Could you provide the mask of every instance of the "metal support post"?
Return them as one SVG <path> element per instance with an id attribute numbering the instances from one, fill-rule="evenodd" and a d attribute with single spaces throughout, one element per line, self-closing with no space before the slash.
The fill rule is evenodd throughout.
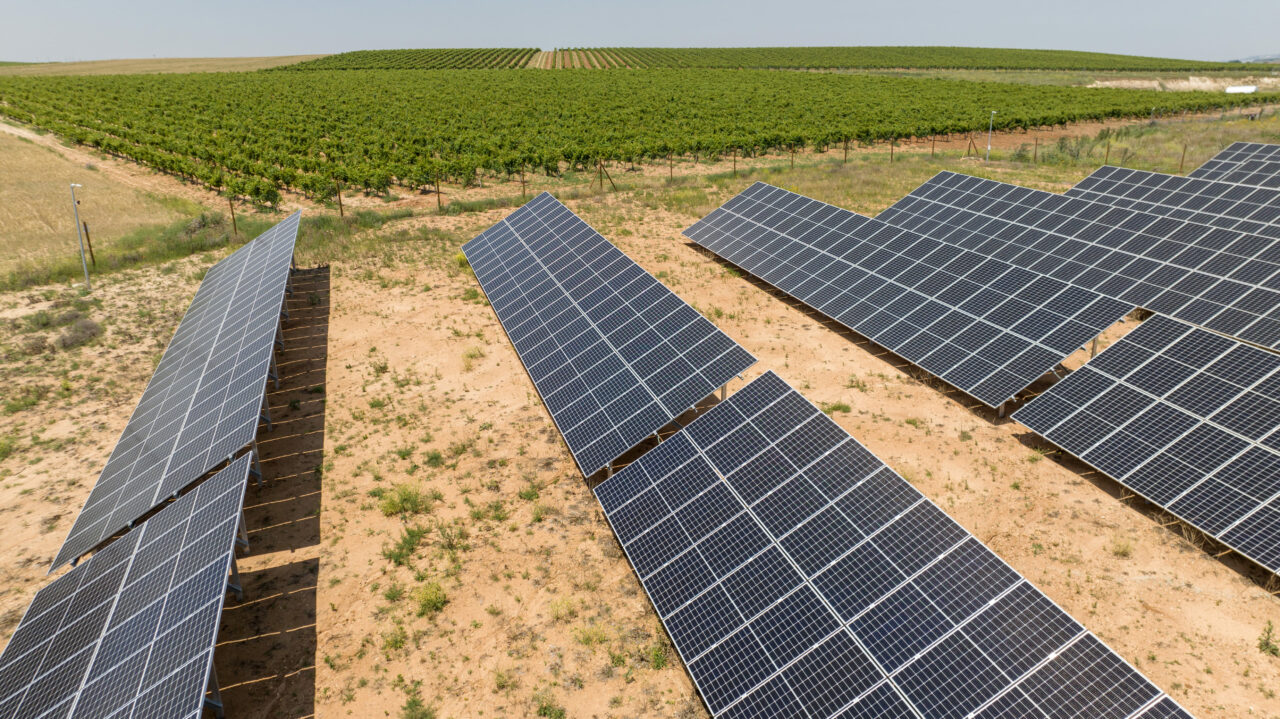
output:
<path id="1" fill-rule="evenodd" d="M 264 392 L 260 417 L 260 421 L 265 422 L 267 426 L 267 431 L 271 431 L 273 428 L 273 424 L 270 415 L 266 397 Z"/>
<path id="2" fill-rule="evenodd" d="M 1092 341 L 1090 355 L 1091 359 L 1097 355 L 1099 340 L 1096 336 Z"/>
<path id="3" fill-rule="evenodd" d="M 722 402 L 726 400 L 727 394 L 727 383 L 722 385 L 720 389 L 720 401 Z"/>
<path id="4" fill-rule="evenodd" d="M 274 343 L 279 350 L 283 351 L 284 347 L 283 334 L 283 319 L 279 319 L 277 325 Z"/>
<path id="5" fill-rule="evenodd" d="M 266 378 L 275 382 L 275 389 L 280 389 L 280 371 L 275 366 L 275 354 L 274 351 L 271 355 L 271 366 L 270 370 L 266 371 Z"/>
<path id="6" fill-rule="evenodd" d="M 253 458 L 250 470 L 251 474 L 256 476 L 258 486 L 261 487 L 263 484 L 263 473 L 259 458 L 258 446 L 255 438 L 251 445 L 251 449 Z"/>
<path id="7" fill-rule="evenodd" d="M 220 695 L 219 687 L 215 668 L 211 662 L 210 669 L 210 673 L 208 678 L 207 691 L 212 695 L 204 698 L 204 708 L 211 709 L 214 713 L 216 719 L 225 719 L 225 714 L 223 704 Z"/>
<path id="8" fill-rule="evenodd" d="M 286 279 L 286 291 L 287 295 L 292 296 L 294 293 L 292 281 L 292 275 L 294 271 L 293 261 L 291 257 L 291 267 Z"/>
<path id="9" fill-rule="evenodd" d="M 233 552 L 231 563 L 231 575 L 227 585 L 227 589 L 236 595 L 237 600 L 243 601 L 244 595 L 238 571 L 238 565 Z"/>
<path id="10" fill-rule="evenodd" d="M 237 537 L 237 545 L 247 551 L 249 547 L 249 542 L 243 510 L 240 513 L 238 520 Z"/>
<path id="11" fill-rule="evenodd" d="M 999 418 L 1003 418 L 1005 415 L 1005 411 L 1006 403 L 1001 403 L 997 409 Z"/>

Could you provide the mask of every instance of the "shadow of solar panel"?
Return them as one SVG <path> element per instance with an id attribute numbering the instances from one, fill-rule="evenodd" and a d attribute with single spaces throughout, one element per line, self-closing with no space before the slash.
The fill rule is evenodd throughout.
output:
<path id="1" fill-rule="evenodd" d="M 1240 184 L 1271 188 L 1280 187 L 1280 145 L 1258 143 L 1236 142 L 1190 173 L 1191 178 L 1232 182 Z"/>
<path id="2" fill-rule="evenodd" d="M 1280 473 L 1280 443 L 1269 442 L 1280 430 L 1280 357 L 1157 314 L 1068 377 L 1013 414 L 1013 418 L 1143 496 L 1273 572 L 1280 572 Z"/>
<path id="3" fill-rule="evenodd" d="M 247 454 L 155 514 L 151 520 L 112 543 L 36 594 L 0 658 L 0 717 L 68 716 L 89 719 L 124 716 L 199 717 L 203 705 L 235 546 L 251 459 Z"/>
<path id="4" fill-rule="evenodd" d="M 771 371 L 757 379 L 595 489 L 597 497 L 711 713 L 718 717 L 780 716 L 875 717 L 1060 716 L 1059 707 L 1078 707 L 1080 716 L 1131 716 L 1165 695 Z M 750 466 L 760 457 L 776 453 L 766 472 L 741 486 L 712 457 L 723 444 L 737 445 L 744 429 L 763 439 L 725 466 Z"/>
<path id="5" fill-rule="evenodd" d="M 1159 173 L 1106 166 L 1096 171 L 1064 194 L 1071 197 L 1248 234 L 1228 244 L 1210 266 L 1223 276 L 1240 269 L 1249 259 L 1274 256 L 1274 251 L 1268 252 L 1280 234 L 1280 189 L 1244 186 L 1229 182 L 1190 178 Z M 1152 248 L 1161 254 L 1173 248 Z"/>
<path id="6" fill-rule="evenodd" d="M 471 267 L 583 474 L 589 477 L 753 364 L 756 359 L 550 195 L 545 192 L 462 247 Z"/>
<path id="7" fill-rule="evenodd" d="M 944 171 L 880 214 L 876 219 L 1043 274 L 1055 279 L 1260 345 L 1280 349 L 1280 318 L 1274 311 L 1280 300 L 1280 228 L 1248 219 L 1247 230 L 1225 228 L 1016 186 Z M 1251 195 L 1245 187 L 1221 185 L 1236 194 Z M 1214 212 L 1224 211 L 1221 206 L 1206 207 Z M 1205 200 L 1185 200 L 1191 205 Z"/>
<path id="8" fill-rule="evenodd" d="M 925 369 L 990 406 L 997 407 L 1052 370 L 1071 353 L 1129 312 L 1133 306 L 921 235 L 758 182 L 686 230 L 684 234 L 703 247 L 744 268 L 775 287 Z"/>
<path id="9" fill-rule="evenodd" d="M 50 571 L 85 554 L 254 441 L 301 215 L 300 210 L 213 266 L 205 276 L 96 483 L 53 562 Z"/>

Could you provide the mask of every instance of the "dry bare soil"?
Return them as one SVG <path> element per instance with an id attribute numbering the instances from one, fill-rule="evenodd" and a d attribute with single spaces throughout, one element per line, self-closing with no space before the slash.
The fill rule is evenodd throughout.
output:
<path id="1" fill-rule="evenodd" d="M 452 217 L 414 216 L 400 227 L 442 227 L 454 238 L 400 241 L 302 273 L 290 304 L 281 386 L 268 394 L 276 428 L 260 436 L 267 483 L 246 496 L 252 550 L 240 562 L 247 600 L 228 602 L 217 660 L 229 717 L 407 717 L 415 707 L 432 707 L 443 717 L 613 717 L 702 717 L 706 714 L 638 583 L 473 277 L 456 257 L 457 243 L 505 216 L 505 209 Z M 568 200 L 570 207 L 761 359 L 746 379 L 772 368 L 816 403 L 848 404 L 833 418 L 1199 717 L 1280 717 L 1280 660 L 1258 652 L 1258 638 L 1268 620 L 1280 623 L 1280 602 L 1255 583 L 1248 568 L 1228 558 L 1216 559 L 1180 532 L 1118 498 L 1115 486 L 1061 455 L 1049 455 L 1029 431 L 924 378 L 874 346 L 834 328 L 697 250 L 679 232 L 753 180 L 693 176 L 681 182 Z M 102 277 L 89 298 L 59 287 L 0 295 L 0 511 L 6 530 L 0 538 L 0 634 L 7 640 L 89 490 L 213 254 Z M 780 169 L 769 181 L 869 213 L 891 203 L 897 184 L 942 168 L 920 164 Z M 1053 190 L 1085 172 L 998 165 L 981 171 Z M 102 333 L 77 345 L 69 334 L 79 318 L 97 322 Z"/>
<path id="2" fill-rule="evenodd" d="M 28 76 L 71 75 L 156 74 L 206 72 L 239 72 L 272 68 L 324 57 L 320 55 L 214 58 L 147 58 L 23 64 L 0 67 L 0 75 Z"/>

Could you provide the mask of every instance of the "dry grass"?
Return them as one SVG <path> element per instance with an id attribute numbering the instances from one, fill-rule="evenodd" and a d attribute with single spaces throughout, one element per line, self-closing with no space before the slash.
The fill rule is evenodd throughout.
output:
<path id="1" fill-rule="evenodd" d="M 141 227 L 173 221 L 198 210 L 179 200 L 157 197 L 122 184 L 93 169 L 73 163 L 52 150 L 0 132 L 0 274 L 23 262 L 42 262 L 56 257 L 79 254 L 68 186 L 72 181 L 84 185 L 77 190 L 82 220 L 88 222 L 95 249 L 107 247 L 113 241 Z"/>
<path id="2" fill-rule="evenodd" d="M 241 72 L 271 68 L 319 58 L 325 55 L 295 55 L 289 56 L 210 58 L 162 58 L 105 60 L 78 62 L 42 63 L 0 66 L 0 75 L 28 76 L 81 75 L 149 74 L 210 72 Z"/>

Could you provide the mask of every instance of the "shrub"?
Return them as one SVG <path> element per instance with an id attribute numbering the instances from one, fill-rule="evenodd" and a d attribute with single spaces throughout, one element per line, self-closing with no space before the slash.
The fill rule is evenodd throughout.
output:
<path id="1" fill-rule="evenodd" d="M 82 318 L 77 320 L 67 329 L 62 332 L 57 339 L 58 346 L 65 351 L 83 345 L 100 336 L 102 332 L 101 325 L 87 318 Z"/>
<path id="2" fill-rule="evenodd" d="M 413 589 L 412 598 L 417 606 L 416 612 L 418 617 L 433 615 L 441 611 L 448 602 L 448 597 L 442 585 L 438 582 L 431 582 Z"/>

